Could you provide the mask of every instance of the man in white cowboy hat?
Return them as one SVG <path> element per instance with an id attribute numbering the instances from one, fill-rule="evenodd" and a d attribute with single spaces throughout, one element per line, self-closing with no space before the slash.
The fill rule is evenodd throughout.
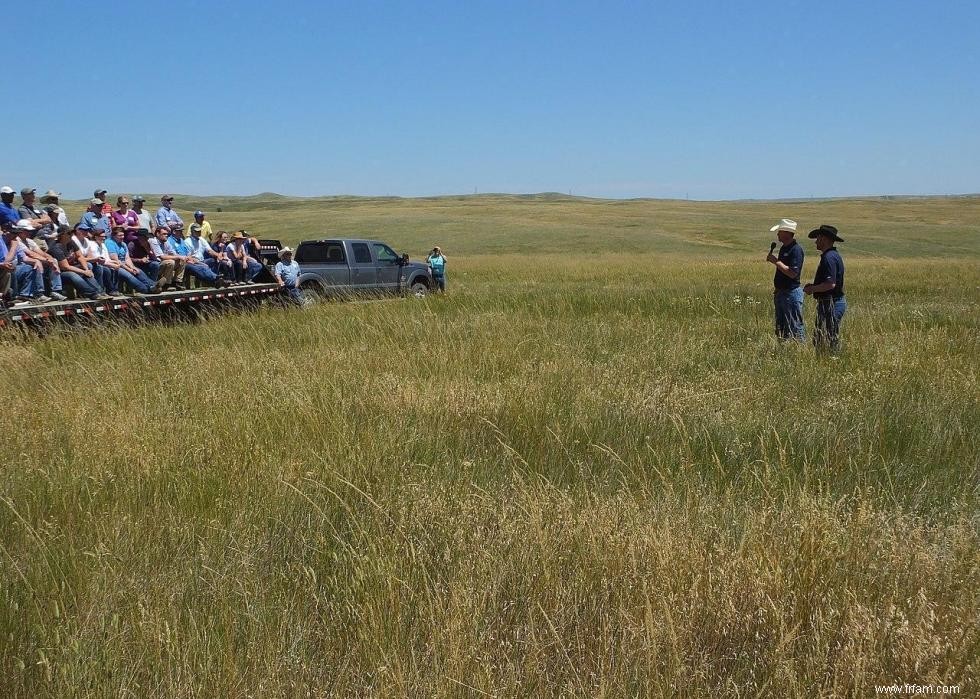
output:
<path id="1" fill-rule="evenodd" d="M 300 271 L 300 267 L 293 259 L 293 250 L 287 246 L 281 249 L 278 254 L 281 260 L 275 264 L 274 275 L 280 286 L 286 289 L 291 299 L 298 303 L 301 301 L 299 291 L 297 284 Z"/>
<path id="2" fill-rule="evenodd" d="M 770 232 L 775 232 L 780 245 L 778 254 L 774 254 L 776 243 L 772 244 L 767 261 L 775 266 L 774 282 L 774 312 L 776 336 L 781 340 L 793 339 L 802 342 L 805 338 L 803 315 L 803 292 L 799 280 L 804 261 L 804 252 L 802 247 L 795 239 L 797 225 L 796 221 L 785 218 L 770 228 Z"/>

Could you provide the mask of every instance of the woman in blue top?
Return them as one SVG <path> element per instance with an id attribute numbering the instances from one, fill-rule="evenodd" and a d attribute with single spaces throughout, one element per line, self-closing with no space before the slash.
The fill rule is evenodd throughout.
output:
<path id="1" fill-rule="evenodd" d="M 440 246 L 435 246 L 426 259 L 430 267 L 434 281 L 441 292 L 445 292 L 446 287 L 445 276 L 445 266 L 448 259 L 443 255 Z"/>

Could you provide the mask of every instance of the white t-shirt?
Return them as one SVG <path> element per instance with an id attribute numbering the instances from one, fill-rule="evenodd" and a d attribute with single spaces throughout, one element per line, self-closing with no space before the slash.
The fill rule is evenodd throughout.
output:
<path id="1" fill-rule="evenodd" d="M 80 240 L 77 236 L 73 235 L 71 238 L 77 249 L 86 257 L 90 258 L 99 256 L 99 246 L 91 239 Z"/>
<path id="2" fill-rule="evenodd" d="M 96 254 L 100 257 L 106 262 L 111 262 L 112 260 L 111 256 L 105 243 L 100 244 L 93 242 L 93 246 L 94 244 L 96 250 Z"/>
<path id="3" fill-rule="evenodd" d="M 151 230 L 151 214 L 145 210 L 141 211 L 143 212 L 137 214 L 139 222 L 139 227 L 147 230 Z"/>

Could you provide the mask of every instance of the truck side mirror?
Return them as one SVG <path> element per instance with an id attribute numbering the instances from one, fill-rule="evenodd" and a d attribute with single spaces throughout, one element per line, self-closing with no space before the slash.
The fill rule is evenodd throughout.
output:
<path id="1" fill-rule="evenodd" d="M 405 252 L 401 257 L 399 261 L 400 265 L 405 265 L 409 264 L 409 255 Z"/>

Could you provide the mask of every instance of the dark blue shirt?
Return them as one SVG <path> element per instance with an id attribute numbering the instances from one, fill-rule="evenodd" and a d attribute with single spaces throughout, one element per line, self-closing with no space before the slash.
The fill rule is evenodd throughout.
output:
<path id="1" fill-rule="evenodd" d="M 835 283 L 834 289 L 828 292 L 814 294 L 814 298 L 841 298 L 844 294 L 844 263 L 836 248 L 832 247 L 822 254 L 814 279 L 814 284 L 820 284 L 830 281 Z"/>
<path id="2" fill-rule="evenodd" d="M 804 251 L 801 245 L 794 239 L 789 243 L 780 247 L 778 254 L 778 260 L 783 263 L 797 274 L 796 278 L 792 278 L 783 273 L 777 267 L 774 278 L 774 285 L 777 290 L 790 290 L 798 288 L 800 284 L 799 278 L 802 271 L 804 260 Z"/>

